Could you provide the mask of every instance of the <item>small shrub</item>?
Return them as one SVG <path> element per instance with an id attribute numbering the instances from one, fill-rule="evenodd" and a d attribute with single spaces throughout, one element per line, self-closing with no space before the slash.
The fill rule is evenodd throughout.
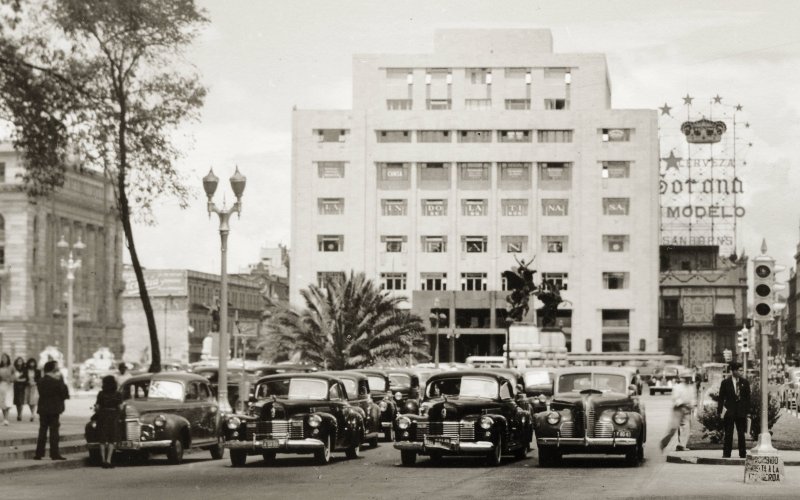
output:
<path id="1" fill-rule="evenodd" d="M 722 442 L 724 435 L 724 426 L 722 420 L 717 413 L 719 396 L 718 392 L 711 392 L 709 395 L 713 402 L 704 404 L 698 415 L 698 420 L 703 427 L 703 438 L 708 440 L 709 442 L 717 444 Z"/>
<path id="2" fill-rule="evenodd" d="M 751 424 L 750 433 L 753 439 L 757 439 L 760 432 L 761 400 L 761 385 L 759 376 L 751 379 L 751 393 L 749 413 L 751 420 Z M 775 394 L 769 392 L 768 397 L 768 407 L 767 411 L 768 425 L 769 429 L 772 429 L 774 425 L 779 419 L 781 415 L 781 411 L 780 402 Z"/>

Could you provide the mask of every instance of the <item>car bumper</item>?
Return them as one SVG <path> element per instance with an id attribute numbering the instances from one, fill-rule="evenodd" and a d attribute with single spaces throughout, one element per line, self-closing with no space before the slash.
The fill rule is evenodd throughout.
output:
<path id="1" fill-rule="evenodd" d="M 450 448 L 440 447 L 435 447 L 425 446 L 423 442 L 405 441 L 399 441 L 394 443 L 394 448 L 403 451 L 413 451 L 424 454 L 436 451 L 440 451 L 446 453 L 481 454 L 493 451 L 495 447 L 494 443 L 488 441 L 466 442 L 462 442 L 454 443 Z"/>
<path id="2" fill-rule="evenodd" d="M 241 441 L 237 440 L 227 441 L 223 443 L 224 448 L 235 450 L 260 451 L 266 451 L 297 452 L 312 452 L 324 448 L 325 444 L 321 440 L 310 438 L 304 439 L 278 439 L 269 441 L 277 441 L 277 446 L 268 446 L 264 440 L 260 441 Z"/>
<path id="3" fill-rule="evenodd" d="M 571 438 L 549 437 L 537 438 L 537 446 L 576 447 L 582 447 L 586 448 L 595 447 L 625 447 L 637 445 L 637 438 L 631 438 L 627 437 L 623 438 Z"/>
<path id="4" fill-rule="evenodd" d="M 157 440 L 155 441 L 121 441 L 114 444 L 117 450 L 121 451 L 130 450 L 150 449 L 167 448 L 171 447 L 172 441 L 170 440 Z M 87 449 L 98 449 L 101 447 L 101 443 L 87 443 Z"/>
<path id="5" fill-rule="evenodd" d="M 392 428 L 393 424 L 393 423 L 389 421 L 390 422 L 381 422 L 381 427 L 384 429 L 388 429 Z"/>

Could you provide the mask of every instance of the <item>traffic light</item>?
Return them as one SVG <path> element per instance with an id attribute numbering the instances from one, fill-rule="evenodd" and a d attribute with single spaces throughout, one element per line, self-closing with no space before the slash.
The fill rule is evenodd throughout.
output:
<path id="1" fill-rule="evenodd" d="M 749 331 L 746 329 L 742 329 L 737 332 L 737 345 L 739 349 L 739 352 L 748 352 Z"/>
<path id="2" fill-rule="evenodd" d="M 754 315 L 756 320 L 772 320 L 775 283 L 775 260 L 764 255 L 754 258 Z"/>
<path id="3" fill-rule="evenodd" d="M 741 348 L 741 352 L 749 352 L 749 331 L 745 331 L 742 335 Z"/>

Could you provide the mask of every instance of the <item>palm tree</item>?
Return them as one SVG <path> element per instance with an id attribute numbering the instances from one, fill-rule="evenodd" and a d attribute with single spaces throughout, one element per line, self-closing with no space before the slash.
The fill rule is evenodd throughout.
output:
<path id="1" fill-rule="evenodd" d="M 422 318 L 397 308 L 406 299 L 399 297 L 394 297 L 383 291 L 363 274 L 351 272 L 348 279 L 328 280 L 323 287 L 312 285 L 300 292 L 306 306 L 302 311 L 287 309 L 278 312 L 270 319 L 271 337 L 266 344 L 277 345 L 276 359 L 292 357 L 332 370 L 355 368 L 384 363 L 395 364 L 410 358 L 427 359 L 427 342 L 424 336 L 426 330 Z"/>

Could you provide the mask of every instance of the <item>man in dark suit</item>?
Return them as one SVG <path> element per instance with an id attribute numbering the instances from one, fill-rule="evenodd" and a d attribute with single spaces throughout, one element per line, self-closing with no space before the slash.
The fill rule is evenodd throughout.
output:
<path id="1" fill-rule="evenodd" d="M 65 410 L 64 400 L 69 399 L 69 391 L 63 380 L 56 361 L 48 361 L 44 366 L 44 375 L 37 384 L 39 395 L 38 413 L 40 417 L 40 423 L 35 456 L 34 460 L 41 460 L 44 456 L 47 437 L 49 431 L 50 454 L 51 460 L 67 460 L 59 454 L 59 438 L 60 416 Z"/>
<path id="2" fill-rule="evenodd" d="M 718 413 L 723 420 L 724 430 L 723 458 L 730 458 L 731 455 L 734 425 L 737 432 L 737 441 L 740 458 L 746 458 L 745 436 L 748 412 L 750 405 L 750 383 L 741 375 L 741 364 L 735 362 L 730 364 L 731 376 L 721 382 L 719 394 Z"/>

